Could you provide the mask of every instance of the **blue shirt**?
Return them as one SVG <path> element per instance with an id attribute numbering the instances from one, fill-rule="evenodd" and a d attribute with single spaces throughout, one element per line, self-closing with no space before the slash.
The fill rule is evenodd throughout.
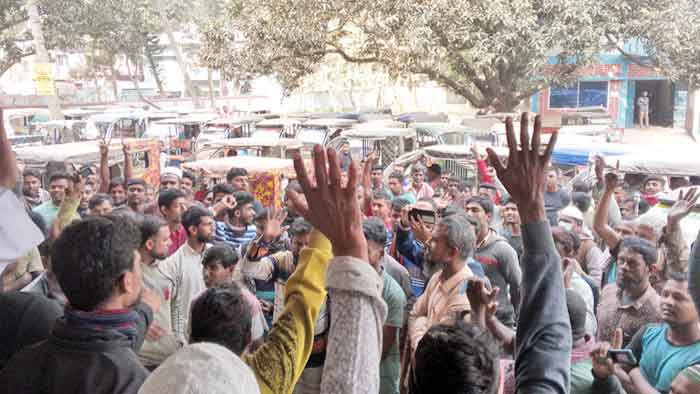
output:
<path id="1" fill-rule="evenodd" d="M 640 370 L 651 386 L 664 393 L 669 392 L 673 380 L 683 369 L 696 364 L 700 364 L 700 342 L 681 347 L 672 345 L 667 339 L 669 326 L 665 323 L 649 325 L 644 329 L 641 340 L 641 357 L 639 363 Z M 638 350 L 639 334 L 637 334 L 630 345 L 633 351 Z"/>
<path id="2" fill-rule="evenodd" d="M 248 225 L 244 231 L 239 231 L 229 227 L 226 223 L 217 221 L 215 231 L 215 240 L 217 241 L 224 242 L 236 250 L 240 252 L 241 246 L 247 244 L 256 238 L 256 227 L 253 225 Z"/>

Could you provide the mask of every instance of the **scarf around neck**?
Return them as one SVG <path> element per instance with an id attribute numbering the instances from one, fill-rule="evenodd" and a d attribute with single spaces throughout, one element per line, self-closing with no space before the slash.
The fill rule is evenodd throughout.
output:
<path id="1" fill-rule="evenodd" d="M 92 311 L 81 311 L 67 307 L 65 310 L 64 318 L 67 325 L 71 327 L 90 330 L 97 332 L 102 332 L 110 330 L 115 330 L 124 335 L 134 344 L 137 340 L 138 334 L 137 324 L 139 320 L 139 314 L 135 311 L 131 309 L 127 309 Z"/>

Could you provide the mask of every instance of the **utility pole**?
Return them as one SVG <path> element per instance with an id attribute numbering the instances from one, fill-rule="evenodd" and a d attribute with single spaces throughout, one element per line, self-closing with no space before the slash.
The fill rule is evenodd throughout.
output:
<path id="1" fill-rule="evenodd" d="M 27 5 L 30 26 L 33 38 L 33 43 L 36 53 L 36 63 L 42 63 L 49 64 L 50 59 L 46 48 L 36 0 L 28 0 Z M 51 120 L 60 120 L 64 119 L 61 111 L 60 104 L 54 85 L 53 94 L 47 96 Z"/>

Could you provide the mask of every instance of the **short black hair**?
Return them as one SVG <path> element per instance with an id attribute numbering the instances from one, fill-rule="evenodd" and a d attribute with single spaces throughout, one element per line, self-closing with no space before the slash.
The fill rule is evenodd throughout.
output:
<path id="1" fill-rule="evenodd" d="M 168 225 L 166 221 L 159 217 L 152 215 L 144 215 L 141 219 L 139 225 L 141 233 L 141 238 L 140 247 L 143 247 L 147 241 L 157 234 L 161 228 Z"/>
<path id="2" fill-rule="evenodd" d="M 244 205 L 253 203 L 255 200 L 254 196 L 250 192 L 244 191 L 238 191 L 233 194 L 234 197 L 236 201 L 236 209 L 235 207 L 233 211 L 240 210 Z"/>
<path id="3" fill-rule="evenodd" d="M 224 183 L 220 183 L 213 186 L 212 191 L 214 196 L 217 194 L 222 193 L 228 195 L 233 195 L 235 192 L 234 188 L 230 184 Z"/>
<path id="4" fill-rule="evenodd" d="M 405 178 L 404 177 L 402 173 L 398 172 L 393 172 L 389 175 L 389 179 L 393 178 L 398 180 L 400 182 L 398 183 L 403 183 Z"/>
<path id="5" fill-rule="evenodd" d="M 225 268 L 229 268 L 235 266 L 239 259 L 238 253 L 227 244 L 220 243 L 207 249 L 204 254 L 202 261 L 202 265 L 206 267 L 207 266 L 212 265 L 218 262 Z"/>
<path id="6" fill-rule="evenodd" d="M 392 210 L 397 211 L 398 211 L 402 210 L 405 206 L 410 205 L 410 201 L 404 198 L 400 197 L 392 199 Z"/>
<path id="7" fill-rule="evenodd" d="M 473 203 L 478 205 L 488 214 L 493 214 L 494 209 L 494 205 L 492 201 L 490 199 L 479 196 L 473 196 L 466 201 L 465 206 L 468 204 Z"/>
<path id="8" fill-rule="evenodd" d="M 384 222 L 380 219 L 375 217 L 371 217 L 364 220 L 362 224 L 363 232 L 365 237 L 367 241 L 372 241 L 380 245 L 385 245 L 387 240 L 387 231 Z"/>
<path id="9" fill-rule="evenodd" d="M 231 182 L 234 178 L 242 176 L 248 176 L 248 173 L 246 169 L 237 167 L 232 167 L 227 173 L 226 178 L 227 182 Z"/>
<path id="10" fill-rule="evenodd" d="M 591 192 L 592 188 L 591 184 L 585 181 L 580 180 L 575 182 L 574 182 L 572 186 L 572 191 L 574 192 L 578 192 L 587 193 Z"/>
<path id="11" fill-rule="evenodd" d="M 88 203 L 88 207 L 89 209 L 93 209 L 107 201 L 111 204 L 113 204 L 113 200 L 110 195 L 100 193 L 96 193 L 98 194 L 94 194 L 89 200 Z"/>
<path id="12" fill-rule="evenodd" d="M 424 202 L 429 203 L 434 211 L 437 211 L 438 209 L 437 203 L 435 201 L 432 197 L 423 197 L 419 199 L 418 198 L 417 202 Z"/>
<path id="13" fill-rule="evenodd" d="M 572 195 L 572 201 L 573 205 L 577 207 L 580 211 L 584 213 L 588 211 L 592 203 L 591 198 L 586 193 L 582 192 L 574 192 Z"/>
<path id="14" fill-rule="evenodd" d="M 183 213 L 182 222 L 183 227 L 186 229 L 188 235 L 190 235 L 189 228 L 193 226 L 197 227 L 201 222 L 203 217 L 213 217 L 212 213 L 206 209 L 196 205 L 190 207 Z"/>
<path id="15" fill-rule="evenodd" d="M 440 165 L 436 163 L 435 163 L 428 167 L 428 171 L 429 170 L 438 175 L 441 175 L 442 173 L 442 169 Z"/>
<path id="16" fill-rule="evenodd" d="M 108 192 L 111 192 L 113 188 L 119 186 L 124 187 L 124 179 L 120 177 L 116 177 L 111 179 L 109 184 L 108 187 Z"/>
<path id="17" fill-rule="evenodd" d="M 637 201 L 633 198 L 631 197 L 626 199 L 625 199 L 622 204 L 632 203 L 633 204 L 638 204 L 638 214 L 641 215 L 647 212 L 650 208 L 649 204 L 646 200 L 641 198 Z"/>
<path id="18" fill-rule="evenodd" d="M 499 377 L 499 345 L 495 338 L 487 331 L 470 324 L 464 324 L 461 318 L 456 326 L 436 325 L 430 328 L 420 341 L 415 352 L 415 366 L 412 370 L 409 380 L 409 394 L 433 393 L 438 394 L 494 394 L 498 391 Z"/>
<path id="19" fill-rule="evenodd" d="M 394 197 L 392 196 L 390 192 L 385 189 L 377 189 L 379 190 L 375 190 L 372 194 L 372 200 L 385 200 L 389 202 L 391 202 L 392 201 Z"/>
<path id="20" fill-rule="evenodd" d="M 263 221 L 263 220 L 266 221 L 269 210 L 267 208 L 263 208 L 258 212 L 257 212 L 254 218 L 254 222 Z"/>
<path id="21" fill-rule="evenodd" d="M 69 174 L 65 172 L 58 172 L 52 174 L 49 179 L 49 183 L 51 183 L 55 181 L 56 180 L 63 180 L 72 181 L 73 177 Z"/>
<path id="22" fill-rule="evenodd" d="M 169 208 L 173 202 L 179 198 L 184 198 L 186 197 L 184 192 L 178 189 L 174 189 L 169 189 L 163 190 L 159 193 L 158 200 L 158 207 L 159 209 L 163 207 Z"/>
<path id="23" fill-rule="evenodd" d="M 252 316 L 251 306 L 243 295 L 241 288 L 237 285 L 232 283 L 208 289 L 193 302 L 191 309 L 191 326 L 190 343 L 210 342 L 222 345 L 237 355 L 241 355 L 251 338 Z"/>
<path id="24" fill-rule="evenodd" d="M 313 230 L 313 226 L 306 220 L 302 217 L 297 217 L 292 223 L 289 230 L 290 235 L 293 237 L 304 234 L 309 234 Z"/>
<path id="25" fill-rule="evenodd" d="M 183 171 L 182 176 L 183 179 L 186 178 L 190 179 L 194 185 L 196 183 L 196 179 L 197 179 L 195 174 L 189 171 Z"/>
<path id="26" fill-rule="evenodd" d="M 517 207 L 517 204 L 514 199 L 510 196 L 507 195 L 501 198 L 501 205 L 504 206 L 511 203 L 516 205 Z"/>
<path id="27" fill-rule="evenodd" d="M 129 187 L 133 185 L 140 185 L 144 187 L 144 189 L 147 185 L 147 182 L 146 184 L 145 180 L 138 178 L 129 178 L 127 181 L 127 187 Z"/>
<path id="28" fill-rule="evenodd" d="M 646 240 L 636 236 L 628 236 L 623 238 L 620 244 L 620 251 L 624 248 L 630 249 L 632 251 L 641 255 L 643 258 L 647 266 L 650 266 L 656 263 L 658 258 L 658 252 L 656 246 L 650 242 Z"/>
<path id="29" fill-rule="evenodd" d="M 123 274 L 134 269 L 134 251 L 139 247 L 140 232 L 136 224 L 129 218 L 122 216 L 97 217 L 97 216 L 74 222 L 65 228 L 53 245 L 51 258 L 54 263 L 52 269 L 72 308 L 84 311 L 92 311 L 98 309 L 112 296 L 116 283 Z"/>
<path id="30" fill-rule="evenodd" d="M 41 180 L 41 175 L 39 171 L 32 169 L 25 169 L 22 174 L 22 178 L 27 177 L 29 176 L 39 178 L 37 179 Z"/>

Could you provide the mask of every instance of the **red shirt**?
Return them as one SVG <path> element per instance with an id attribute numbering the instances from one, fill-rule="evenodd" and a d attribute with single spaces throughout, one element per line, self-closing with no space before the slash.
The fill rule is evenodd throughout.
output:
<path id="1" fill-rule="evenodd" d="M 170 238 L 171 243 L 168 250 L 168 256 L 174 254 L 183 244 L 187 242 L 188 236 L 187 238 L 187 233 L 184 226 L 180 225 L 179 229 L 176 231 L 171 231 Z"/>

